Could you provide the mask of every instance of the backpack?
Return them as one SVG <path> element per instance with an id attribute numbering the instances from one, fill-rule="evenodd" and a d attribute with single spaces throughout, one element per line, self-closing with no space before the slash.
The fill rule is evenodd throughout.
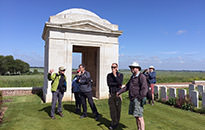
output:
<path id="1" fill-rule="evenodd" d="M 147 85 L 148 90 L 146 96 L 147 99 L 152 99 L 152 94 L 149 80 L 145 74 L 141 73 L 140 73 L 138 77 L 138 81 L 140 85 L 140 77 L 142 74 L 145 75 L 147 83 L 148 87 Z"/>
<path id="2" fill-rule="evenodd" d="M 64 82 L 61 88 L 60 89 L 61 92 L 66 92 L 67 88 L 67 84 L 65 79 L 64 78 Z M 59 76 L 58 72 L 57 74 L 56 72 L 55 79 L 53 81 L 51 78 L 51 74 L 49 72 L 48 76 L 48 80 L 51 81 L 52 81 L 51 84 L 51 86 L 54 82 L 57 76 Z"/>

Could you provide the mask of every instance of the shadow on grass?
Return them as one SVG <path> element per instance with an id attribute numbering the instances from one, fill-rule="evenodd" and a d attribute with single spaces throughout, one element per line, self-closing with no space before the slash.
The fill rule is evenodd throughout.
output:
<path id="1" fill-rule="evenodd" d="M 96 122 L 99 122 L 97 125 L 101 128 L 103 129 L 102 125 L 106 126 L 108 129 L 110 127 L 111 121 L 103 117 L 104 116 L 100 114 L 100 119 Z M 75 105 L 69 104 L 64 104 L 63 106 L 65 110 L 69 111 L 70 112 L 74 113 L 78 115 L 79 115 L 81 114 L 77 114 L 75 111 Z M 116 130 L 123 130 L 123 128 L 127 128 L 127 126 L 123 125 L 125 124 L 120 123 Z M 95 118 L 94 114 L 90 113 L 87 113 L 87 116 L 90 118 Z"/>
<path id="2" fill-rule="evenodd" d="M 35 88 L 32 88 L 32 94 L 36 94 L 41 100 L 44 104 L 45 102 L 45 101 L 43 97 L 43 92 L 42 88 L 37 88 L 39 87 Z"/>
<path id="3" fill-rule="evenodd" d="M 51 105 L 50 107 L 50 105 L 48 106 L 43 108 L 37 111 L 43 111 L 47 113 L 50 118 Z"/>

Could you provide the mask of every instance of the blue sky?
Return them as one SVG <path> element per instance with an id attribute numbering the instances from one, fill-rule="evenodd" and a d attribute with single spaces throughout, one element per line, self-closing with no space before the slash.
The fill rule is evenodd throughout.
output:
<path id="1" fill-rule="evenodd" d="M 112 23 L 119 25 L 119 29 L 123 31 L 123 34 L 119 37 L 120 48 L 119 53 L 120 55 L 119 60 L 120 68 L 127 69 L 130 62 L 135 61 L 139 62 L 143 69 L 153 64 L 157 69 L 172 70 L 205 70 L 205 0 L 125 0 L 77 0 L 35 0 L 31 1 L 25 0 L 1 0 L 0 3 L 0 55 L 12 55 L 16 58 L 24 60 L 32 66 L 43 66 L 44 54 L 44 42 L 41 37 L 44 25 L 50 16 L 54 15 L 66 9 L 75 8 L 81 8 L 86 9 L 95 13 L 102 18 L 106 19 Z M 74 67 L 78 64 L 80 59 L 78 55 L 74 55 Z"/>

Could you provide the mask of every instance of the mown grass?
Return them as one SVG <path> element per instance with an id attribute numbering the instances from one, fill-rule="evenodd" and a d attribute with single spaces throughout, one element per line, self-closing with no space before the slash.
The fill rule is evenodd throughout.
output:
<path id="1" fill-rule="evenodd" d="M 63 102 L 63 110 L 64 116 L 63 118 L 56 116 L 57 120 L 52 120 L 49 118 L 50 108 L 50 103 L 42 104 L 39 97 L 35 95 L 31 96 L 27 96 L 9 97 L 3 99 L 11 99 L 14 101 L 3 104 L 8 107 L 8 109 L 5 114 L 4 120 L 0 127 L 1 130 L 22 130 L 26 129 L 33 130 L 57 130 L 55 129 L 62 130 L 107 130 L 110 123 L 109 109 L 107 100 L 99 100 L 95 101 L 97 107 L 99 112 L 102 116 L 99 121 L 95 121 L 89 107 L 88 108 L 89 117 L 85 119 L 80 119 L 78 115 L 74 113 L 74 103 L 68 102 Z M 146 127 L 146 130 L 201 130 L 205 128 L 205 115 L 202 115 L 195 113 L 174 108 L 157 102 L 154 106 L 149 105 L 145 105 L 144 115 Z M 118 127 L 118 130 L 135 130 L 137 129 L 134 117 L 127 114 L 128 110 L 129 101 L 127 97 L 127 93 L 123 94 L 123 99 L 120 124 L 120 127 Z"/>
<path id="2" fill-rule="evenodd" d="M 182 82 L 191 82 L 195 80 L 205 80 L 205 72 L 192 72 L 174 71 L 157 71 L 157 83 L 165 83 Z M 0 76 L 0 87 L 30 87 L 43 86 L 43 74 L 39 74 L 35 75 L 27 75 L 9 76 Z M 125 85 L 128 81 L 131 75 L 131 72 L 127 70 L 123 70 L 121 71 L 124 75 L 123 85 L 124 83 Z"/>
<path id="3" fill-rule="evenodd" d="M 43 85 L 43 75 L 41 74 L 37 74 L 39 75 L 26 75 L 10 76 L 0 76 L 0 87 L 42 87 Z"/>

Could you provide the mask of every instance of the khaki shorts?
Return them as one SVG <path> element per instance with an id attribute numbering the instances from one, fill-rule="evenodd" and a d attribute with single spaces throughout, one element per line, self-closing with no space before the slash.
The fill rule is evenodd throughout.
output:
<path id="1" fill-rule="evenodd" d="M 142 107 L 140 102 L 139 102 L 137 98 L 136 98 L 132 101 L 130 101 L 129 110 L 129 114 L 134 116 L 135 117 L 143 117 L 143 112 L 144 108 Z"/>

